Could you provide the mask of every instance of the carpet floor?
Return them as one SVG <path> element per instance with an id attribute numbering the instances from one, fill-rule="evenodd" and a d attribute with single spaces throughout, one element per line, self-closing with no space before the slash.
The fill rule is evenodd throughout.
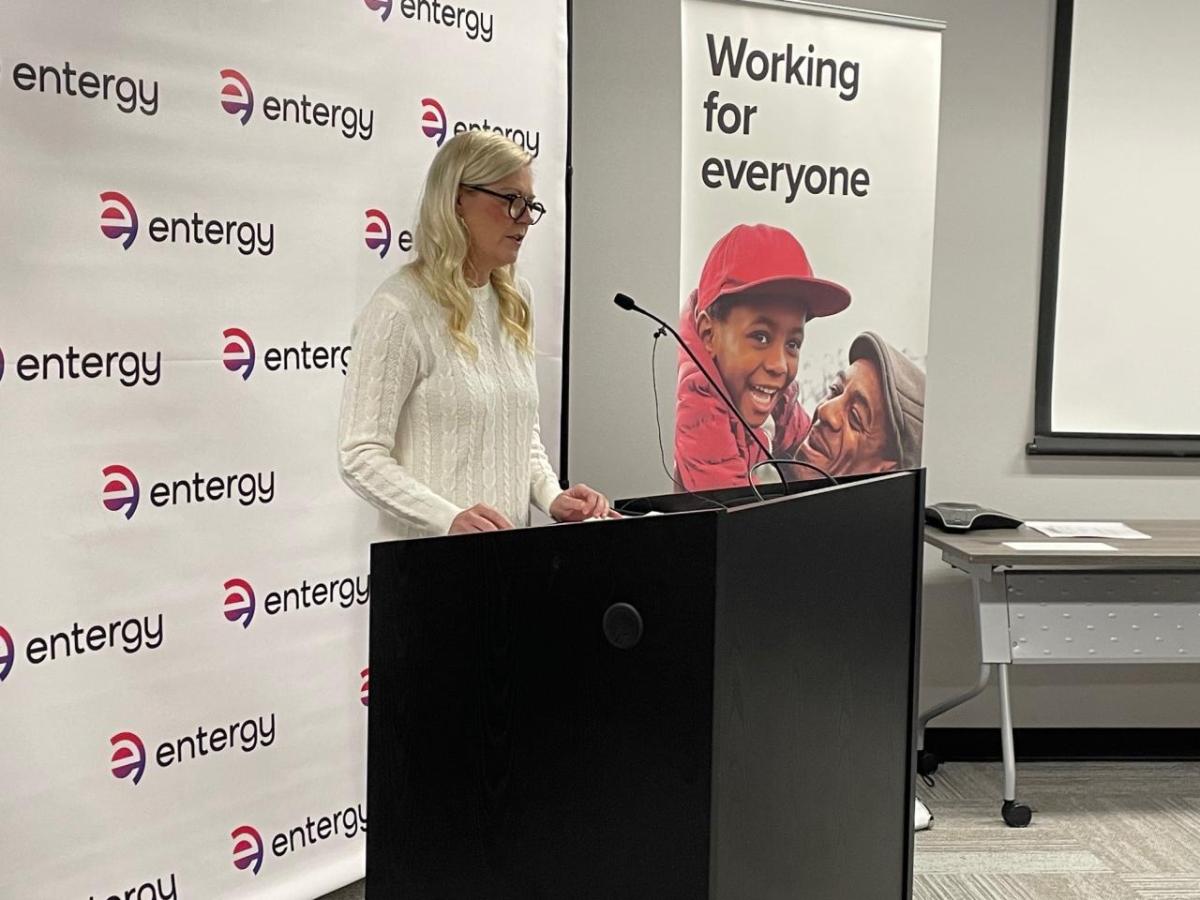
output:
<path id="1" fill-rule="evenodd" d="M 1025 829 L 1010 829 L 999 819 L 1003 771 L 999 763 L 948 763 L 936 775 L 936 787 L 919 786 L 919 793 L 934 813 L 933 828 L 915 836 L 913 900 L 1200 900 L 1200 763 L 1022 763 L 1018 768 L 1018 797 L 1034 809 L 1033 823 Z M 327 896 L 321 900 L 364 900 L 364 887 L 362 881 Z"/>
<path id="2" fill-rule="evenodd" d="M 915 835 L 914 900 L 1200 900 L 1200 763 L 1058 762 L 1018 765 L 1018 798 L 1034 810 L 1032 823 L 1025 829 L 1007 828 L 1000 819 L 1002 772 L 1000 763 L 949 763 L 935 775 L 936 787 L 919 786 L 919 793 L 935 816 L 932 829 Z"/>

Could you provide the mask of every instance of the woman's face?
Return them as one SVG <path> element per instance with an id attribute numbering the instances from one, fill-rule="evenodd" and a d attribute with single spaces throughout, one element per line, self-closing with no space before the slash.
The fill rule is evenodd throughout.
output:
<path id="1" fill-rule="evenodd" d="M 456 206 L 458 214 L 465 223 L 469 236 L 468 273 L 479 284 L 485 283 L 494 269 L 514 263 L 532 220 L 527 209 L 516 222 L 509 215 L 509 200 L 461 186 Z M 526 166 L 504 179 L 481 186 L 502 195 L 522 195 L 528 202 L 534 199 L 531 167 Z"/>
<path id="2" fill-rule="evenodd" d="M 715 318 L 705 311 L 697 317 L 697 329 L 703 343 L 715 362 L 730 399 L 751 426 L 760 427 L 765 423 L 783 390 L 795 379 L 807 317 L 807 308 L 795 299 L 781 298 L 735 300 L 722 319 Z"/>
<path id="3" fill-rule="evenodd" d="M 822 468 L 833 475 L 887 471 L 896 468 L 898 464 L 893 457 L 890 429 L 884 403 L 883 385 L 877 363 L 869 358 L 860 358 L 846 370 L 838 374 L 825 399 L 816 406 L 810 431 L 799 448 L 797 457 Z"/>

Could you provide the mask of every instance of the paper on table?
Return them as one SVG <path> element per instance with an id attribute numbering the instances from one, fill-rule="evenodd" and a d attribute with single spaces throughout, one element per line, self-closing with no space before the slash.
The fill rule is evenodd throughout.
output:
<path id="1" fill-rule="evenodd" d="M 1044 551 L 1065 553 L 1080 552 L 1116 552 L 1118 548 L 1101 542 L 1067 541 L 1035 541 L 1021 542 L 1005 542 L 1004 546 L 1019 551 Z"/>
<path id="2" fill-rule="evenodd" d="M 1150 539 L 1150 535 L 1140 532 L 1120 522 L 1025 522 L 1027 526 L 1049 537 L 1087 537 L 1126 540 L 1141 539 Z"/>

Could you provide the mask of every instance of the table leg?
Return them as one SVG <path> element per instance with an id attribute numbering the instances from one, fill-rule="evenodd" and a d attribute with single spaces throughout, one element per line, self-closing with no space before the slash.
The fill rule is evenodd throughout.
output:
<path id="1" fill-rule="evenodd" d="M 1016 768 L 1009 682 L 1009 663 L 997 663 L 997 669 L 1000 699 L 1002 756 L 1004 769 L 1004 789 L 1002 811 L 1002 816 L 1007 825 L 1014 827 L 1025 827 L 1031 820 L 1031 809 L 1027 806 L 1016 801 Z"/>
<path id="2" fill-rule="evenodd" d="M 917 772 L 923 776 L 931 776 L 937 769 L 941 761 L 933 754 L 925 751 L 925 732 L 929 722 L 935 718 L 978 696 L 986 687 L 990 678 L 991 666 L 986 660 L 984 652 L 980 607 L 983 601 L 983 589 L 980 576 L 972 576 L 973 600 L 971 610 L 974 629 L 979 640 L 981 662 L 979 674 L 976 683 L 969 689 L 937 704 L 919 715 L 916 733 L 917 761 Z"/>
<path id="3" fill-rule="evenodd" d="M 925 733 L 928 723 L 933 719 L 968 701 L 981 693 L 987 686 L 991 672 L 991 664 L 983 663 L 980 667 L 980 671 L 976 684 L 969 689 L 939 703 L 920 714 L 917 726 L 918 773 L 922 775 L 930 775 L 938 768 L 939 760 L 932 754 L 926 754 L 924 749 Z"/>

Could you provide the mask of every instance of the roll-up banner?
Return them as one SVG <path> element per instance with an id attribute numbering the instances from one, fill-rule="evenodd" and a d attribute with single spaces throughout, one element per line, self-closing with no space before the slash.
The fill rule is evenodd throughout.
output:
<path id="1" fill-rule="evenodd" d="M 811 478 L 919 467 L 921 458 L 937 156 L 941 26 L 937 23 L 811 4 L 683 0 L 681 332 L 705 371 L 681 352 L 676 401 L 675 477 L 686 490 L 725 487 L 780 477 L 773 466 L 758 465 L 770 457 L 798 461 L 787 478 Z M 752 429 L 749 433 L 704 376 L 707 371 Z"/>

